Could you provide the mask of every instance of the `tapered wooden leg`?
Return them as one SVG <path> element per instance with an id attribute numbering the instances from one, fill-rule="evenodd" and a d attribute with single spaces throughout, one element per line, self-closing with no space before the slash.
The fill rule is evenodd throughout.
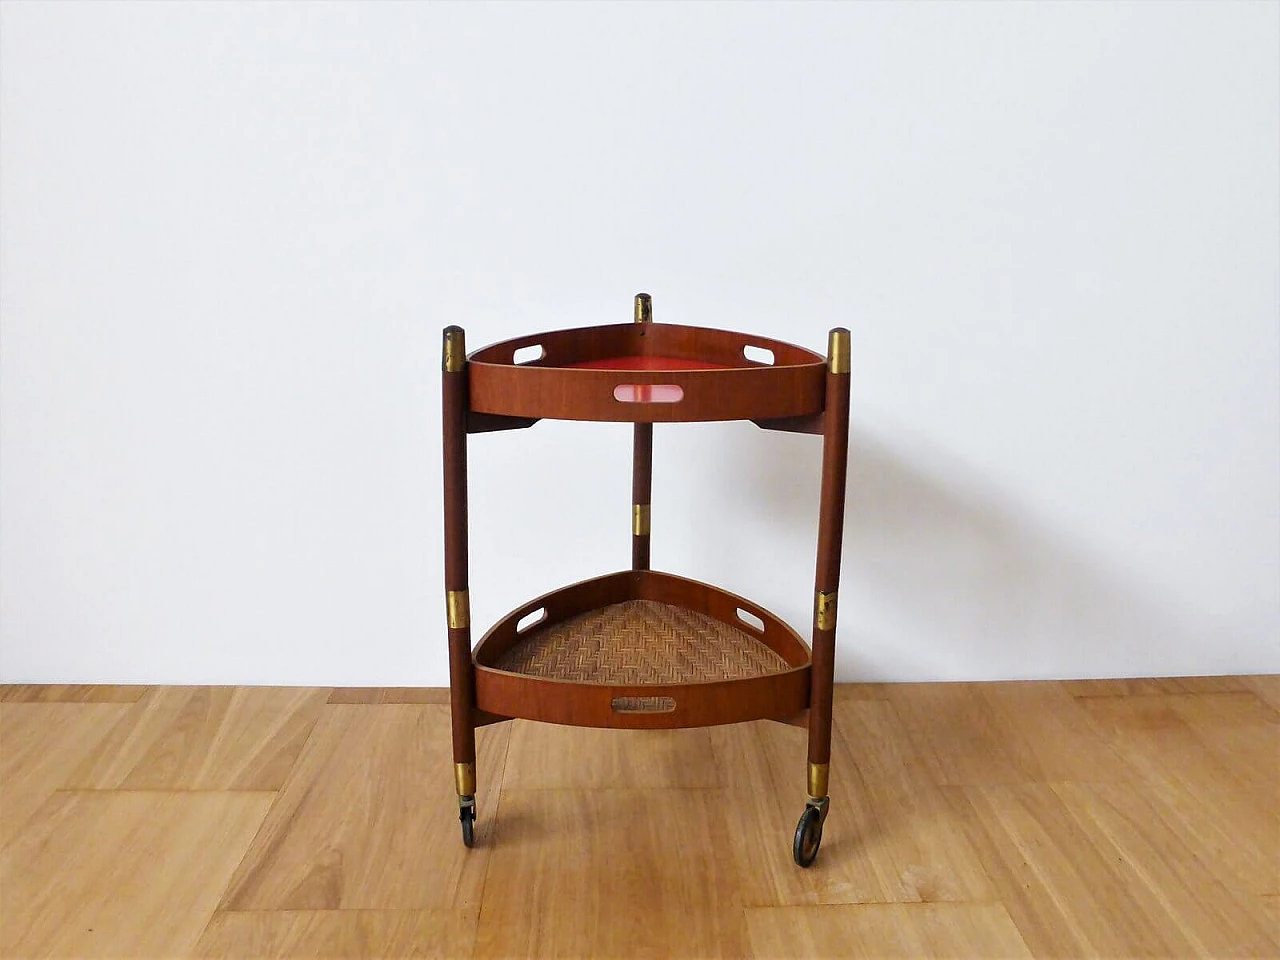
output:
<path id="1" fill-rule="evenodd" d="M 797 831 L 795 857 L 802 866 L 808 866 L 816 853 L 829 803 L 828 790 L 834 674 L 836 617 L 841 557 L 847 464 L 850 375 L 850 339 L 848 330 L 838 328 L 830 332 L 824 420 L 824 442 L 814 612 L 808 751 L 808 807 Z"/>
<path id="2" fill-rule="evenodd" d="M 464 330 L 451 325 L 443 333 L 443 472 L 446 602 L 448 631 L 454 771 L 465 843 L 470 847 L 475 813 L 475 682 L 471 648 L 468 578 L 467 447 L 468 375 L 466 365 Z"/>
<path id="3" fill-rule="evenodd" d="M 632 536 L 632 569 L 637 570 L 650 570 L 650 527 L 653 427 L 653 423 L 636 423 L 634 427 L 633 455 Z M 652 320 L 652 299 L 647 293 L 640 293 L 635 296 L 634 309 L 634 320 L 640 327 L 641 336 L 645 335 Z"/>
<path id="4" fill-rule="evenodd" d="M 634 425 L 633 458 L 632 533 L 632 568 L 636 570 L 650 570 L 650 507 L 651 499 L 653 423 L 638 423 Z"/>

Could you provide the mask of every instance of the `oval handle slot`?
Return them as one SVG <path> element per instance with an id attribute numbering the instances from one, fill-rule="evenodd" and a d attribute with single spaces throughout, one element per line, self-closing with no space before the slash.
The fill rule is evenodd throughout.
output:
<path id="1" fill-rule="evenodd" d="M 540 623 L 545 620 L 547 615 L 545 606 L 527 614 L 519 620 L 516 626 L 516 632 L 520 633 Z"/>
<path id="2" fill-rule="evenodd" d="M 513 363 L 518 365 L 535 362 L 542 359 L 545 355 L 545 349 L 540 345 L 532 345 L 516 349 L 513 354 Z"/>
<path id="3" fill-rule="evenodd" d="M 619 384 L 614 388 L 613 393 L 615 400 L 626 403 L 676 403 L 683 399 L 683 390 L 679 385 L 667 384 Z"/>
<path id="4" fill-rule="evenodd" d="M 764 623 L 762 619 L 756 615 L 742 608 L 738 608 L 736 612 L 738 617 L 742 622 L 758 632 L 764 633 Z"/>
<path id="5" fill-rule="evenodd" d="M 765 348 L 747 345 L 743 347 L 744 357 L 749 361 L 772 366 L 775 362 L 775 356 L 772 350 Z"/>
<path id="6" fill-rule="evenodd" d="M 640 696 L 638 697 L 621 697 L 613 698 L 611 702 L 612 709 L 618 713 L 667 713 L 675 711 L 676 703 L 674 698 L 663 696 Z"/>

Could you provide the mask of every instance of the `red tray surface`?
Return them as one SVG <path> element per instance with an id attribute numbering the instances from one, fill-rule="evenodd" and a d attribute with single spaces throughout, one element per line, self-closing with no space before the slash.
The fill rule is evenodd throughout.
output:
<path id="1" fill-rule="evenodd" d="M 670 370 L 699 370 L 732 369 L 725 365 L 698 360 L 657 356 L 619 356 L 572 363 L 567 367 L 586 369 L 639 370 L 661 371 Z"/>

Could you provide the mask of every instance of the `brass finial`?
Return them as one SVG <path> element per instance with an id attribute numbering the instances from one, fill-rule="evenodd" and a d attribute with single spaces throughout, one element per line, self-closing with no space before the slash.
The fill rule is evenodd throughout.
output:
<path id="1" fill-rule="evenodd" d="M 652 297 L 647 293 L 639 293 L 635 296 L 634 313 L 634 318 L 636 323 L 647 323 L 652 322 Z"/>
<path id="2" fill-rule="evenodd" d="M 836 328 L 830 331 L 828 354 L 829 369 L 832 374 L 849 374 L 851 365 L 851 343 L 849 330 L 845 328 Z"/>
<path id="3" fill-rule="evenodd" d="M 465 344 L 465 337 L 463 329 L 455 325 L 444 328 L 443 336 L 443 352 L 442 369 L 449 373 L 456 373 L 464 370 L 466 361 Z"/>

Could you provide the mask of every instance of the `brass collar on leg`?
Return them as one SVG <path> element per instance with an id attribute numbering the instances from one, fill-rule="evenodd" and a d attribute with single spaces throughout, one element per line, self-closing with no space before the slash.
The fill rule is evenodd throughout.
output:
<path id="1" fill-rule="evenodd" d="M 460 629 L 469 627 L 469 592 L 465 590 L 456 591 L 452 590 L 446 592 L 448 625 L 449 629 Z"/>
<path id="2" fill-rule="evenodd" d="M 650 534 L 650 504 L 633 504 L 633 537 L 647 536 Z"/>
<path id="3" fill-rule="evenodd" d="M 815 617 L 814 621 L 816 629 L 825 631 L 834 629 L 836 621 L 837 591 L 824 592 L 818 591 L 815 598 Z"/>
<path id="4" fill-rule="evenodd" d="M 474 762 L 467 763 L 455 763 L 454 769 L 457 794 L 461 797 L 473 797 L 476 791 L 476 775 Z"/>
<path id="5" fill-rule="evenodd" d="M 818 763 L 808 762 L 808 792 L 811 799 L 818 800 L 827 797 L 828 793 L 829 763 Z"/>

